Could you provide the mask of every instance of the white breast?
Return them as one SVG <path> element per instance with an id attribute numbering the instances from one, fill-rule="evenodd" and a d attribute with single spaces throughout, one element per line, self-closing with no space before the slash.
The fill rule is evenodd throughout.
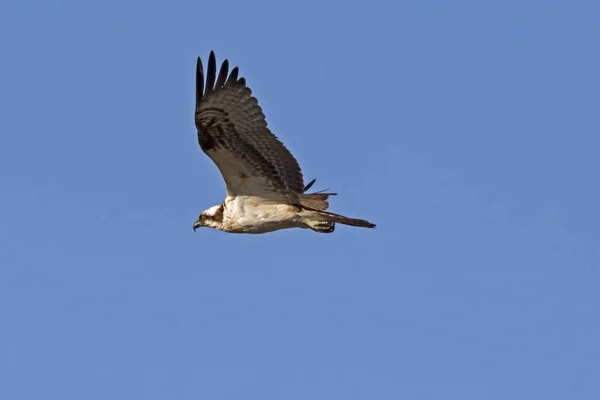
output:
<path id="1" fill-rule="evenodd" d="M 223 230 L 231 232 L 241 232 L 264 233 L 287 228 L 298 226 L 298 217 L 295 210 L 292 206 L 253 196 L 240 196 L 232 197 L 228 196 L 225 201 L 225 205 L 223 225 Z"/>

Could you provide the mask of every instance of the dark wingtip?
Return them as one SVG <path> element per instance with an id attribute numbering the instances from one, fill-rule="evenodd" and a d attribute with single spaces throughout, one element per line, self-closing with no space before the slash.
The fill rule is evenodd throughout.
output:
<path id="1" fill-rule="evenodd" d="M 200 57 L 197 58 L 196 75 L 196 109 L 198 108 L 201 101 L 203 97 L 204 89 L 204 75 L 202 62 Z"/>
<path id="2" fill-rule="evenodd" d="M 227 77 L 229 69 L 229 63 L 227 59 L 225 59 L 222 64 L 219 73 L 215 87 L 217 89 L 221 87 L 225 84 Z"/>
<path id="3" fill-rule="evenodd" d="M 216 58 L 214 53 L 215 52 L 211 50 L 209 57 L 207 69 L 206 86 L 206 94 L 213 90 L 216 78 Z"/>
<path id="4" fill-rule="evenodd" d="M 238 79 L 239 69 L 237 66 L 233 68 L 228 79 L 227 78 L 227 83 L 236 83 Z"/>

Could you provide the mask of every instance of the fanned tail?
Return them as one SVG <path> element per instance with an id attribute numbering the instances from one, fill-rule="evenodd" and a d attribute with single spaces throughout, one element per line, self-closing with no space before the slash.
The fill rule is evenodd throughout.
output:
<path id="1" fill-rule="evenodd" d="M 320 211 L 324 211 L 328 209 L 329 205 L 328 199 L 330 195 L 331 196 L 336 195 L 336 193 L 314 193 L 310 194 L 304 194 L 300 195 L 300 204 L 307 208 L 314 209 Z"/>
<path id="2" fill-rule="evenodd" d="M 324 193 L 324 191 L 319 191 L 317 192 L 308 194 L 304 193 L 299 195 L 300 204 L 304 207 L 321 211 L 327 210 L 329 206 L 328 198 L 331 196 L 337 195 L 337 193 Z M 304 191 L 305 192 L 311 188 L 315 184 L 316 179 L 314 179 L 305 186 Z"/>

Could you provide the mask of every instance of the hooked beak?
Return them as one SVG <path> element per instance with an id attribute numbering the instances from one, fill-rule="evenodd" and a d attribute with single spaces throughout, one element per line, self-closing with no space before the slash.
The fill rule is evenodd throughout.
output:
<path id="1" fill-rule="evenodd" d="M 193 230 L 196 231 L 196 229 L 203 226 L 199 220 L 198 220 L 194 222 L 193 226 Z"/>

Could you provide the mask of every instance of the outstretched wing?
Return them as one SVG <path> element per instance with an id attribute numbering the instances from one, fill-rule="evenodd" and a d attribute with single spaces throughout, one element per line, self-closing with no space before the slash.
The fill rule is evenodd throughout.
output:
<path id="1" fill-rule="evenodd" d="M 297 161 L 289 151 L 268 128 L 262 109 L 243 78 L 238 78 L 238 67 L 234 68 L 228 76 L 228 60 L 224 61 L 217 76 L 215 54 L 211 51 L 205 80 L 202 61 L 198 57 L 196 76 L 196 100 L 195 123 L 198 130 L 198 140 L 201 148 L 213 161 L 219 169 L 225 181 L 228 196 L 250 195 L 268 198 L 296 198 L 298 194 L 304 193 L 303 177 Z"/>

